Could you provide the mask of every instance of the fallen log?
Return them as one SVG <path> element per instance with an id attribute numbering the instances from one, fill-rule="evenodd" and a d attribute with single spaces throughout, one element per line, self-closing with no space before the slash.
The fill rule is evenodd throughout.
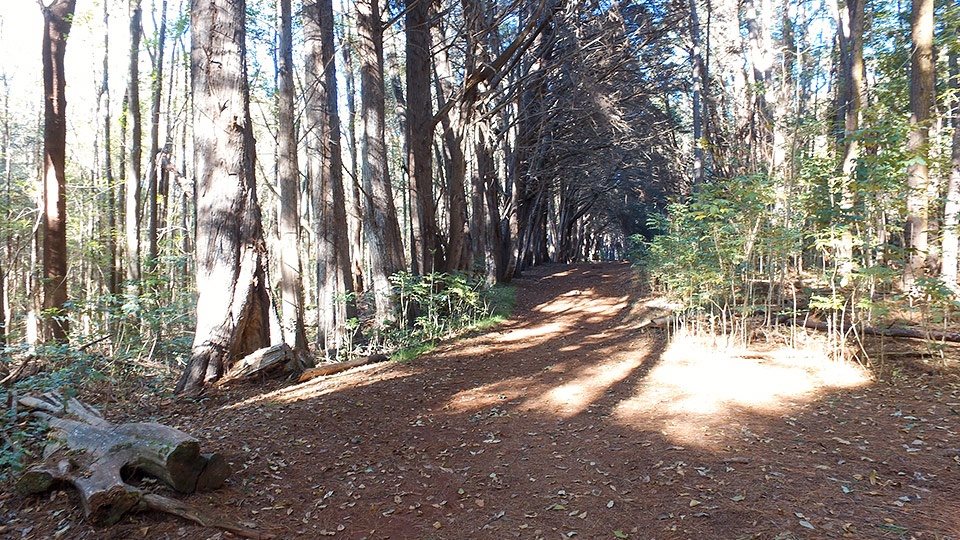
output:
<path id="1" fill-rule="evenodd" d="M 918 330 L 900 327 L 882 328 L 845 323 L 840 330 L 845 333 L 854 329 L 862 334 L 898 338 L 917 339 L 931 341 L 960 342 L 960 333 L 934 330 Z M 819 321 L 796 319 L 796 324 L 803 327 L 822 331 L 828 331 L 837 326 Z M 790 321 L 790 317 L 784 320 Z"/>
<path id="2" fill-rule="evenodd" d="M 225 459 L 217 454 L 201 453 L 199 441 L 188 434 L 166 425 L 155 423 L 111 424 L 98 411 L 74 398 L 65 398 L 55 393 L 47 393 L 40 396 L 25 396 L 18 401 L 21 405 L 33 410 L 32 414 L 45 420 L 49 426 L 51 443 L 45 447 L 43 463 L 29 469 L 18 478 L 15 489 L 23 495 L 43 493 L 59 483 L 70 484 L 78 490 L 85 519 L 96 525 L 112 525 L 128 512 L 154 509 L 197 520 L 169 510 L 173 505 L 159 502 L 125 480 L 136 471 L 155 477 L 178 492 L 185 493 L 220 488 L 231 472 Z M 205 517 L 207 522 L 240 535 L 245 528 L 235 523 L 223 528 L 221 521 Z M 194 510 L 194 515 L 202 515 L 199 510 Z"/>
<path id="3" fill-rule="evenodd" d="M 383 362 L 389 360 L 389 356 L 382 354 L 375 354 L 348 361 L 324 364 L 304 371 L 299 378 L 300 383 L 308 381 L 312 379 L 333 374 L 364 365 Z"/>

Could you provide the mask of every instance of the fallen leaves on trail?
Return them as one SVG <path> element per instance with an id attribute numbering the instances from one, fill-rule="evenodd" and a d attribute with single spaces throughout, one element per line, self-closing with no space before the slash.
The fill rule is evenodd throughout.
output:
<path id="1" fill-rule="evenodd" d="M 951 374 L 957 370 L 954 349 L 945 349 L 947 375 L 833 386 L 822 374 L 833 372 L 828 360 L 798 360 L 769 348 L 755 355 L 689 348 L 701 356 L 684 353 L 685 340 L 639 324 L 657 310 L 641 299 L 623 300 L 631 269 L 624 265 L 541 267 L 518 281 L 518 306 L 514 320 L 497 330 L 443 346 L 414 362 L 380 365 L 288 389 L 277 383 L 231 389 L 202 404 L 172 404 L 163 421 L 197 434 L 231 460 L 236 472 L 226 488 L 190 501 L 211 511 L 284 538 L 431 538 L 437 540 L 531 538 L 635 539 L 692 538 L 956 538 L 955 504 L 960 484 L 960 392 Z M 29 539 L 64 537 L 94 539 L 108 534 L 83 524 L 76 501 L 61 493 L 52 500 L 25 500 L 0 494 L 0 535 Z M 210 539 L 210 530 L 150 515 L 137 515 L 109 532 L 117 537 Z M 805 378 L 780 387 L 758 379 L 752 402 L 738 401 L 734 387 L 713 388 L 764 373 Z M 711 392 L 712 401 L 700 401 L 699 390 Z"/>

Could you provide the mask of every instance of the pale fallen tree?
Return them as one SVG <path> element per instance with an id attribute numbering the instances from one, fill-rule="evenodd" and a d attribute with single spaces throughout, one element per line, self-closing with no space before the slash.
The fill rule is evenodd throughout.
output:
<path id="1" fill-rule="evenodd" d="M 19 398 L 19 404 L 32 410 L 32 414 L 46 421 L 50 428 L 50 443 L 45 447 L 43 463 L 27 470 L 17 481 L 16 488 L 23 495 L 44 493 L 59 484 L 69 484 L 78 490 L 85 519 L 95 525 L 113 525 L 126 513 L 152 510 L 169 513 L 205 526 L 219 528 L 245 538 L 270 538 L 264 534 L 230 521 L 208 516 L 198 509 L 179 501 L 153 493 L 148 493 L 126 482 L 125 478 L 137 471 L 152 476 L 182 494 L 218 489 L 230 474 L 229 465 L 220 454 L 201 453 L 198 439 L 172 427 L 157 423 L 135 423 L 113 424 L 104 419 L 98 411 L 74 398 L 65 398 L 56 392 Z"/>

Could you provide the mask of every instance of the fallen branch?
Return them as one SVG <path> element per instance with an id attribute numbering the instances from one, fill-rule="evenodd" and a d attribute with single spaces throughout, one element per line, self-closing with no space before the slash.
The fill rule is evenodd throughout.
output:
<path id="1" fill-rule="evenodd" d="M 383 362 L 389 360 L 389 356 L 382 354 L 376 354 L 349 361 L 325 364 L 305 370 L 299 378 L 299 382 L 305 382 L 315 378 L 330 375 L 368 364 Z"/>
<path id="2" fill-rule="evenodd" d="M 899 327 L 881 328 L 855 325 L 847 323 L 842 326 L 841 330 L 845 333 L 853 329 L 863 334 L 899 338 L 916 339 L 932 341 L 960 342 L 960 333 L 934 330 L 918 330 Z M 823 322 L 808 320 L 802 320 L 798 318 L 796 324 L 803 327 L 822 331 L 829 331 L 837 326 Z M 785 321 L 789 322 L 791 318 L 787 317 Z"/>

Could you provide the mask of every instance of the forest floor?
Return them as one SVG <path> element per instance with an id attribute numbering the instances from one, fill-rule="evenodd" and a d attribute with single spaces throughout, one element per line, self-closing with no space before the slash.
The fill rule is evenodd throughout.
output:
<path id="1" fill-rule="evenodd" d="M 410 539 L 671 539 L 960 538 L 960 391 L 955 350 L 934 367 L 905 354 L 880 377 L 855 364 L 831 361 L 813 344 L 799 351 L 765 340 L 746 349 L 716 348 L 690 337 L 672 336 L 648 322 L 664 312 L 656 299 L 636 295 L 634 272 L 625 264 L 538 267 L 519 280 L 515 315 L 500 328 L 444 345 L 415 361 L 372 365 L 298 385 L 277 382 L 217 392 L 197 403 L 149 402 L 108 412 L 117 420 L 160 420 L 202 438 L 204 451 L 221 451 L 234 465 L 233 477 L 218 491 L 184 498 L 208 514 L 235 520 L 279 538 Z M 155 513 L 130 515 L 111 528 L 93 528 L 83 523 L 76 494 L 68 490 L 37 498 L 0 494 L 0 538 L 232 538 L 228 534 Z"/>

